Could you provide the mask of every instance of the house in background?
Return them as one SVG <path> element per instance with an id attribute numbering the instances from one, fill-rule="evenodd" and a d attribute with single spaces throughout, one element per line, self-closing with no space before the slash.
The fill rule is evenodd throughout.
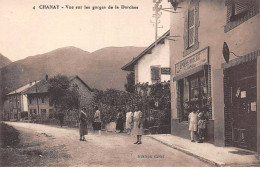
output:
<path id="1" fill-rule="evenodd" d="M 160 83 L 166 81 L 166 82 L 170 80 L 170 62 L 169 45 L 169 41 L 166 37 L 170 35 L 170 31 L 168 31 L 162 35 L 157 41 L 157 46 L 155 42 L 154 42 L 147 48 L 131 61 L 121 68 L 121 70 L 134 72 L 135 78 L 135 84 L 140 84 L 147 83 L 150 85 L 156 83 Z"/>
<path id="2" fill-rule="evenodd" d="M 154 42 L 147 48 L 131 61 L 121 68 L 121 69 L 125 71 L 129 71 L 134 73 L 135 85 L 135 93 L 139 94 L 139 96 L 142 96 L 145 104 L 141 107 L 146 116 L 145 120 L 147 121 L 145 128 L 149 129 L 149 133 L 170 133 L 170 117 L 171 113 L 170 106 L 170 76 L 171 71 L 170 68 L 169 39 L 170 32 L 169 30 Z"/>
<path id="3" fill-rule="evenodd" d="M 7 107 L 4 107 L 5 117 L 6 120 L 17 120 L 24 119 L 28 118 L 28 111 L 27 96 L 22 93 L 25 91 L 37 83 L 38 83 L 38 81 L 36 82 L 32 82 L 13 91 L 7 94 L 7 98 L 9 99 L 7 101 L 4 105 Z"/>
<path id="4" fill-rule="evenodd" d="M 49 118 L 50 113 L 54 112 L 54 108 L 50 103 L 48 89 L 49 85 L 49 81 L 47 77 L 45 78 L 47 79 L 42 80 L 24 92 L 27 96 L 28 100 L 28 107 L 30 118 L 31 120 L 32 116 L 36 116 L 43 120 Z M 78 76 L 72 76 L 68 78 L 70 79 L 71 85 L 76 85 L 78 88 L 80 96 L 80 107 L 86 105 L 90 102 L 92 98 L 92 94 L 93 90 Z"/>

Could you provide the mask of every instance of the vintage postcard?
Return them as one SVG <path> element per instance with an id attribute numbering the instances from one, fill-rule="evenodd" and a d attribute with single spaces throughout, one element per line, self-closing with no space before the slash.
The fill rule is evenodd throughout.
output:
<path id="1" fill-rule="evenodd" d="M 260 99 L 260 0 L 10 0 L 0 0 L 0 153 L 0 167 L 7 167 L 260 167 Z"/>

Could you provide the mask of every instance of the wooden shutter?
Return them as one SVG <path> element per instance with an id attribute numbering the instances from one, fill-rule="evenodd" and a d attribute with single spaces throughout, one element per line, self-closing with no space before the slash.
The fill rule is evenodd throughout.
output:
<path id="1" fill-rule="evenodd" d="M 151 69 L 151 77 L 152 81 L 160 81 L 160 68 L 158 67 L 152 66 Z"/>
<path id="2" fill-rule="evenodd" d="M 234 9 L 234 14 L 236 15 L 246 12 L 249 8 L 248 9 L 249 1 L 251 0 L 235 0 Z"/>
<path id="3" fill-rule="evenodd" d="M 193 9 L 189 10 L 188 15 L 188 42 L 190 48 L 193 44 L 194 46 L 195 38 L 195 8 L 191 8 Z"/>
<path id="4" fill-rule="evenodd" d="M 188 15 L 189 17 L 188 13 L 189 13 L 187 10 L 186 19 L 185 17 L 184 31 L 184 48 L 187 49 L 189 48 L 189 42 L 188 44 L 189 41 L 188 36 L 189 38 L 188 33 Z"/>

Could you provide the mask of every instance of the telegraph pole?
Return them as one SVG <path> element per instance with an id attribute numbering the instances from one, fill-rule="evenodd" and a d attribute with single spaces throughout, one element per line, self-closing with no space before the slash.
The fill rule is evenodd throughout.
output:
<path id="1" fill-rule="evenodd" d="M 153 23 L 154 26 L 155 24 L 155 47 L 157 44 L 158 32 L 158 28 L 163 28 L 163 26 L 158 27 L 158 25 L 160 22 L 160 20 L 159 19 L 162 13 L 163 12 L 160 12 L 161 7 L 162 9 L 162 5 L 159 4 L 163 1 L 161 0 L 153 0 L 154 5 L 153 10 L 155 13 L 154 12 L 153 17 L 155 17 L 155 22 L 151 21 L 149 22 Z"/>

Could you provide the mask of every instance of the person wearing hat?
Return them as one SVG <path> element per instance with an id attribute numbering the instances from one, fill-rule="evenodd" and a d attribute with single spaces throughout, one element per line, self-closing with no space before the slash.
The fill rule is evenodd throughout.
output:
<path id="1" fill-rule="evenodd" d="M 79 120 L 80 120 L 79 132 L 80 134 L 80 141 L 86 141 L 85 136 L 86 135 L 88 134 L 87 123 L 87 119 L 86 108 L 84 107 L 82 107 L 80 114 Z"/>

